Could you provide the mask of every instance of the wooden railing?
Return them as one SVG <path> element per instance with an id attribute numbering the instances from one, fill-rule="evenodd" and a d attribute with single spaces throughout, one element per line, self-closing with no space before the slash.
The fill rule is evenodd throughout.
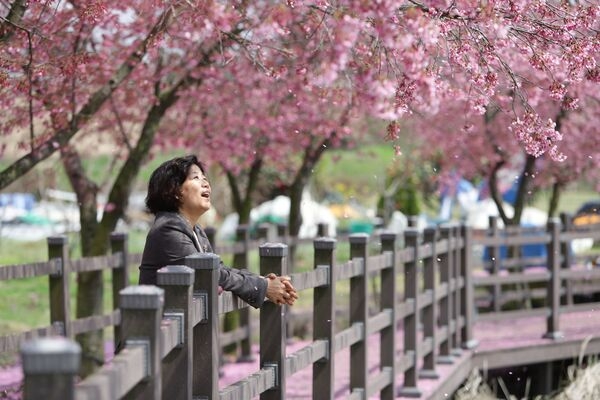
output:
<path id="1" fill-rule="evenodd" d="M 48 261 L 29 264 L 0 266 L 0 281 L 5 281 L 37 277 L 48 277 L 50 320 L 50 325 L 41 327 L 28 331 L 4 336 L 0 336 L 0 353 L 18 350 L 23 341 L 38 337 L 57 335 L 73 338 L 78 334 L 110 327 L 114 327 L 114 338 L 120 338 L 121 311 L 117 308 L 111 310 L 108 314 L 93 316 L 86 318 L 74 319 L 71 314 L 70 290 L 71 274 L 81 272 L 108 269 L 112 272 L 112 290 L 113 304 L 119 304 L 119 292 L 128 285 L 128 267 L 132 261 L 128 255 L 127 248 L 127 235 L 122 233 L 113 233 L 111 237 L 112 254 L 106 256 L 90 257 L 77 260 L 69 260 L 67 236 L 48 237 Z"/>
<path id="2" fill-rule="evenodd" d="M 520 228 L 498 229 L 496 218 L 490 218 L 490 229 L 476 233 L 473 243 L 476 246 L 487 246 L 489 257 L 485 260 L 471 262 L 471 270 L 485 271 L 474 275 L 472 279 L 474 287 L 479 321 L 510 319 L 531 316 L 548 316 L 547 336 L 557 335 L 559 329 L 557 325 L 560 312 L 572 312 L 598 308 L 598 303 L 594 301 L 576 301 L 577 296 L 581 297 L 600 292 L 600 270 L 589 261 L 590 256 L 576 256 L 571 249 L 571 244 L 574 240 L 585 239 L 600 240 L 600 226 L 575 227 L 569 223 L 570 218 L 563 214 L 560 219 L 551 219 L 546 228 Z M 527 257 L 519 253 L 523 246 L 541 245 L 545 254 Z M 503 246 L 505 251 L 503 257 L 500 250 Z"/>
<path id="3" fill-rule="evenodd" d="M 369 248 L 374 239 L 364 234 L 349 235 L 350 253 L 348 261 L 340 263 L 335 253 L 338 240 L 331 238 L 314 239 L 314 269 L 303 273 L 287 271 L 287 244 L 270 242 L 259 245 L 260 273 L 290 274 L 302 297 L 311 288 L 313 292 L 312 316 L 313 338 L 307 346 L 291 354 L 286 351 L 286 309 L 267 302 L 260 310 L 259 369 L 239 382 L 221 389 L 218 385 L 220 350 L 220 317 L 226 313 L 247 309 L 247 305 L 228 292 L 217 294 L 219 256 L 212 254 L 189 256 L 185 265 L 163 267 L 158 274 L 158 286 L 129 286 L 118 289 L 119 309 L 106 316 L 68 323 L 68 311 L 52 313 L 54 326 L 39 333 L 48 337 L 23 343 L 21 353 L 25 378 L 24 399 L 115 399 L 128 398 L 151 399 L 249 399 L 260 395 L 261 399 L 285 399 L 286 381 L 303 368 L 313 366 L 312 399 L 330 399 L 334 397 L 334 370 L 348 367 L 347 398 L 365 398 L 378 394 L 383 399 L 393 399 L 401 382 L 401 395 L 416 396 L 420 395 L 419 377 L 437 377 L 436 365 L 451 361 L 464 348 L 471 348 L 478 343 L 473 335 L 476 292 L 482 288 L 500 298 L 508 285 L 525 282 L 543 284 L 548 301 L 544 307 L 515 311 L 493 306 L 488 314 L 478 310 L 477 320 L 514 317 L 516 313 L 542 313 L 547 316 L 546 338 L 561 337 L 557 315 L 568 310 L 598 307 L 598 303 L 574 304 L 566 299 L 577 292 L 572 283 L 579 279 L 600 279 L 596 270 L 582 272 L 570 269 L 568 244 L 572 239 L 589 237 L 600 240 L 600 228 L 562 231 L 560 221 L 551 220 L 545 233 L 533 235 L 529 232 L 500 235 L 476 232 L 465 226 L 450 224 L 419 231 L 411 228 L 405 231 L 402 249 L 396 234 L 384 233 L 378 237 L 379 246 L 376 251 Z M 116 325 L 115 337 L 124 343 L 123 349 L 98 372 L 75 385 L 80 349 L 70 338 L 74 331 Z M 0 278 L 51 274 L 51 299 L 62 298 L 56 280 L 67 271 L 98 267 L 101 262 L 110 265 L 113 271 L 127 271 L 123 264 L 127 256 L 122 247 L 125 242 L 114 235 L 113 255 L 87 263 L 64 263 L 65 257 L 51 253 L 51 261 L 27 268 L 12 266 L 0 268 Z M 535 275 L 521 270 L 511 258 L 494 258 L 491 263 L 477 262 L 471 250 L 478 246 L 498 247 L 535 243 L 546 245 L 548 269 Z M 370 370 L 367 358 L 367 338 L 378 335 L 381 349 L 376 371 Z M 340 296 L 344 296 L 349 317 L 347 324 L 337 320 Z M 336 354 L 344 349 L 351 353 L 348 365 L 336 364 Z M 28 339 L 30 333 L 0 342 L 5 346 Z M 378 301 L 370 304 L 373 282 L 379 283 Z M 487 267 L 492 272 L 487 276 L 476 276 L 472 270 Z M 397 329 L 403 329 L 403 343 L 398 343 Z M 502 269 L 513 264 L 510 274 Z M 58 260 L 70 269 L 60 268 Z M 59 339 L 56 333 L 68 336 Z"/>

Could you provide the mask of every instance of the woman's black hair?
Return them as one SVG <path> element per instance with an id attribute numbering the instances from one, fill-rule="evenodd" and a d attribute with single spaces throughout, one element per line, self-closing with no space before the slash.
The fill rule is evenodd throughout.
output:
<path id="1" fill-rule="evenodd" d="M 153 214 L 160 212 L 169 211 L 174 212 L 178 211 L 181 204 L 180 194 L 181 192 L 181 187 L 187 178 L 190 168 L 194 165 L 198 166 L 204 175 L 205 169 L 202 163 L 193 155 L 189 155 L 184 157 L 177 157 L 162 163 L 151 175 L 148 185 L 148 192 L 145 201 L 148 211 Z"/>

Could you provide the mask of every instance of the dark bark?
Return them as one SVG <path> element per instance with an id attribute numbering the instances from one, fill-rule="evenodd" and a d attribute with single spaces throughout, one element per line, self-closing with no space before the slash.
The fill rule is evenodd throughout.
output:
<path id="1" fill-rule="evenodd" d="M 495 203 L 498 209 L 500 218 L 506 225 L 508 218 L 504 209 L 502 200 L 501 195 L 498 190 L 497 173 L 502 167 L 505 163 L 504 161 L 499 161 L 493 167 L 489 177 L 488 183 L 491 197 Z"/>
<path id="2" fill-rule="evenodd" d="M 517 189 L 517 193 L 514 206 L 514 214 L 512 220 L 512 225 L 518 226 L 520 224 L 523 211 L 526 204 L 526 198 L 527 194 L 530 190 L 532 176 L 534 175 L 535 167 L 537 158 L 528 154 L 526 157 L 525 164 L 519 178 L 519 184 Z"/>
<path id="3" fill-rule="evenodd" d="M 250 220 L 250 214 L 252 206 L 252 196 L 256 188 L 262 167 L 263 161 L 261 157 L 257 157 L 251 165 L 244 195 L 241 194 L 241 183 L 237 176 L 229 171 L 228 170 L 226 175 L 232 195 L 232 205 L 239 217 L 238 224 L 247 224 Z"/>
<path id="4" fill-rule="evenodd" d="M 100 255 L 94 250 L 92 245 L 98 225 L 97 220 L 97 200 L 98 188 L 96 184 L 86 177 L 81 159 L 77 152 L 70 146 L 66 146 L 61 149 L 61 159 L 70 182 L 76 194 L 79 207 L 81 228 L 80 233 L 82 256 Z M 77 277 L 78 288 L 76 306 L 76 314 L 77 318 L 93 315 L 103 315 L 103 271 L 80 272 Z M 99 366 L 103 364 L 104 358 L 102 330 L 85 334 L 79 334 L 76 338 L 82 349 L 82 361 L 80 371 L 81 376 L 88 376 Z"/>
<path id="5" fill-rule="evenodd" d="M 500 217 L 507 226 L 509 219 L 504 208 L 502 199 L 498 189 L 497 175 L 500 170 L 506 163 L 507 156 L 505 152 L 496 142 L 494 134 L 490 130 L 489 126 L 500 110 L 498 107 L 488 107 L 484 115 L 485 128 L 484 133 L 492 145 L 494 153 L 498 155 L 499 159 L 492 168 L 488 180 L 490 195 L 497 207 Z"/>
<path id="6" fill-rule="evenodd" d="M 508 217 L 504 208 L 502 197 L 498 190 L 497 173 L 504 164 L 504 161 L 498 162 L 492 170 L 489 179 L 490 194 L 498 208 L 500 217 L 505 225 L 506 226 L 516 226 L 520 225 L 522 215 L 525 204 L 525 198 L 531 182 L 531 176 L 533 175 L 536 161 L 535 157 L 531 155 L 527 155 L 524 167 L 519 177 L 519 180 L 515 202 L 513 206 L 514 212 L 512 217 Z"/>
<path id="7" fill-rule="evenodd" d="M 564 185 L 563 182 L 557 181 L 552 185 L 552 189 L 551 196 L 549 202 L 548 218 L 555 217 L 558 210 L 558 206 Z"/>
<path id="8" fill-rule="evenodd" d="M 301 209 L 302 193 L 312 174 L 314 168 L 324 152 L 328 149 L 331 143 L 331 139 L 327 138 L 317 142 L 315 146 L 305 149 L 302 163 L 289 187 L 290 205 L 290 211 L 288 224 L 290 236 L 295 237 L 298 235 L 302 222 Z"/>

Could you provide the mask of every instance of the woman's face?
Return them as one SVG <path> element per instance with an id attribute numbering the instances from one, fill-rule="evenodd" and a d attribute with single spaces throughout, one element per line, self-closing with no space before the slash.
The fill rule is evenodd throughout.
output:
<path id="1" fill-rule="evenodd" d="M 192 218 L 198 218 L 211 208 L 211 188 L 208 180 L 197 165 L 192 165 L 188 173 L 188 175 L 181 188 L 181 203 L 179 211 Z"/>

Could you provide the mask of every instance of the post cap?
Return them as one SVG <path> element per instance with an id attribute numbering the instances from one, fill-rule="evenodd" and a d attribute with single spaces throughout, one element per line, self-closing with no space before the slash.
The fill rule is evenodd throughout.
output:
<path id="1" fill-rule="evenodd" d="M 369 236 L 367 233 L 354 233 L 349 236 L 349 243 L 352 244 L 365 244 L 368 242 Z"/>
<path id="2" fill-rule="evenodd" d="M 380 240 L 383 241 L 395 241 L 397 237 L 398 236 L 396 232 L 390 231 L 385 231 L 380 233 Z"/>
<path id="3" fill-rule="evenodd" d="M 259 255 L 262 257 L 284 257 L 288 255 L 288 246 L 283 243 L 274 243 L 268 242 L 259 246 Z"/>
<path id="4" fill-rule="evenodd" d="M 313 243 L 314 249 L 317 250 L 332 250 L 336 247 L 336 243 L 337 243 L 336 239 L 327 237 L 319 237 L 321 238 L 316 238 Z"/>
<path id="5" fill-rule="evenodd" d="M 136 285 L 134 286 L 128 286 L 120 291 L 120 307 L 123 309 L 157 309 L 163 306 L 164 302 L 164 291 L 163 289 L 153 285 Z"/>
<path id="6" fill-rule="evenodd" d="M 419 236 L 420 232 L 421 231 L 417 228 L 414 228 L 410 227 L 405 229 L 404 234 L 405 238 L 416 238 Z"/>
<path id="7" fill-rule="evenodd" d="M 164 286 L 188 286 L 194 284 L 194 270 L 186 266 L 182 265 L 174 265 L 172 266 L 167 266 L 162 268 L 157 271 L 157 284 Z"/>
<path id="8" fill-rule="evenodd" d="M 435 238 L 437 235 L 438 230 L 437 227 L 431 226 L 430 227 L 426 227 L 424 230 L 424 236 L 429 237 Z"/>
<path id="9" fill-rule="evenodd" d="M 68 243 L 68 237 L 64 235 L 60 235 L 58 236 L 51 236 L 47 238 L 47 244 L 50 245 L 64 245 Z"/>
<path id="10" fill-rule="evenodd" d="M 185 265 L 193 269 L 202 269 L 200 270 L 214 269 L 218 268 L 220 261 L 220 257 L 213 253 L 197 253 L 187 256 L 185 259 Z"/>
<path id="11" fill-rule="evenodd" d="M 110 235 L 110 239 L 113 240 L 123 240 L 127 238 L 127 233 L 123 232 L 112 232 Z"/>
<path id="12" fill-rule="evenodd" d="M 81 350 L 79 344 L 72 340 L 58 336 L 39 338 L 25 342 L 21 347 L 22 368 L 25 374 L 76 374 L 80 368 Z"/>

